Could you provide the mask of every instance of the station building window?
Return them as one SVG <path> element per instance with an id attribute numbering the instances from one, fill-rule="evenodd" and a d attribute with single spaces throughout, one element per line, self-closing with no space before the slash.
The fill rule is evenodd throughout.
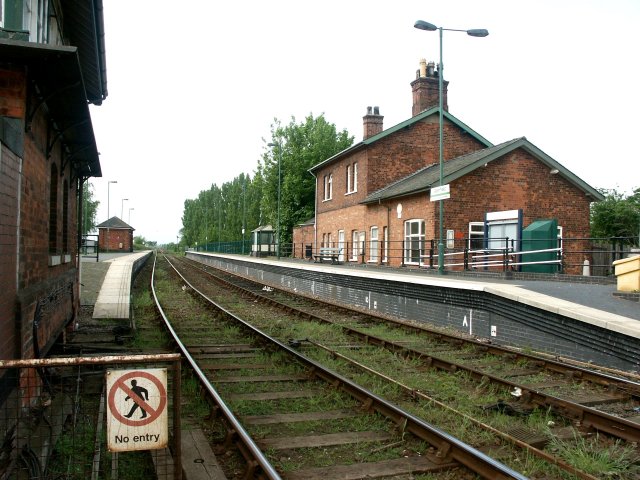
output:
<path id="1" fill-rule="evenodd" d="M 324 182 L 323 201 L 331 200 L 332 198 L 332 185 L 333 181 L 332 174 L 329 174 L 324 176 Z"/>
<path id="2" fill-rule="evenodd" d="M 479 250 L 484 248 L 484 238 L 485 234 L 484 229 L 484 222 L 469 222 L 468 239 L 468 248 L 471 250 Z"/>
<path id="3" fill-rule="evenodd" d="M 62 243 L 63 253 L 69 253 L 69 223 L 68 214 L 69 216 L 68 205 L 69 198 L 68 191 L 68 182 L 65 178 L 63 185 L 63 202 L 62 225 Z"/>
<path id="4" fill-rule="evenodd" d="M 424 251 L 425 233 L 425 221 L 422 219 L 413 219 L 405 222 L 405 233 L 404 238 L 405 242 L 404 249 L 404 262 L 407 264 L 419 264 Z"/>
<path id="5" fill-rule="evenodd" d="M 379 251 L 378 230 L 378 226 L 372 226 L 370 232 L 370 243 L 369 262 L 378 262 Z"/>
<path id="6" fill-rule="evenodd" d="M 358 173 L 358 169 L 357 162 L 347 165 L 346 170 L 346 194 L 349 194 L 357 192 L 357 188 L 358 178 L 357 180 Z"/>
<path id="7" fill-rule="evenodd" d="M 56 165 L 54 162 L 51 166 L 50 177 L 50 187 L 49 210 L 49 252 L 56 255 L 58 246 L 58 232 L 57 228 L 58 218 L 58 170 Z"/>
<path id="8" fill-rule="evenodd" d="M 389 250 L 389 246 L 388 227 L 384 226 L 386 227 L 383 227 L 383 232 L 382 249 L 381 247 L 382 253 L 382 262 L 387 262 L 389 253 L 388 250 Z"/>
<path id="9" fill-rule="evenodd" d="M 351 261 L 357 261 L 362 254 L 364 253 L 365 239 L 366 236 L 364 231 L 360 231 L 354 230 L 352 233 L 352 254 Z"/>

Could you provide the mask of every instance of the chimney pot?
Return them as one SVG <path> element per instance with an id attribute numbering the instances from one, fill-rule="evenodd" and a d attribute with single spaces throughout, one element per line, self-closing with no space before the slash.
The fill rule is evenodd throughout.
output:
<path id="1" fill-rule="evenodd" d="M 422 58 L 419 63 L 420 67 L 419 69 L 420 71 L 420 77 L 424 77 L 427 76 L 427 64 L 426 59 Z"/>
<path id="2" fill-rule="evenodd" d="M 374 106 L 374 115 L 379 115 L 379 108 L 378 106 Z"/>
<path id="3" fill-rule="evenodd" d="M 428 109 L 437 107 L 439 103 L 439 84 L 438 73 L 435 69 L 435 64 L 431 60 L 427 65 L 422 58 L 420 64 L 420 70 L 425 69 L 425 75 L 417 78 L 411 82 L 413 100 L 412 115 L 414 116 Z M 448 103 L 447 99 L 448 81 L 443 80 L 443 110 L 448 112 Z"/>

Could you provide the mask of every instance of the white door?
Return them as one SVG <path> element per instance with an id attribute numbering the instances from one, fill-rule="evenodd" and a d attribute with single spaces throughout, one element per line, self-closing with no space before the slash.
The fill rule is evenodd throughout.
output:
<path id="1" fill-rule="evenodd" d="M 345 237 L 344 230 L 339 230 L 338 233 L 338 244 L 337 246 L 339 250 L 339 256 L 338 260 L 341 262 L 345 261 L 344 260 L 344 251 Z"/>

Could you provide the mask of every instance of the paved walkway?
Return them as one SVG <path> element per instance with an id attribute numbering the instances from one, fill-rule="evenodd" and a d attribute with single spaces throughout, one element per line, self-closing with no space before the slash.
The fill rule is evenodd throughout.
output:
<path id="1" fill-rule="evenodd" d="M 99 263 L 93 258 L 83 257 L 81 267 L 81 305 L 94 305 L 93 314 L 94 319 L 108 318 L 113 319 L 128 319 L 130 314 L 130 299 L 132 275 L 134 264 L 143 257 L 150 254 L 150 250 L 138 253 L 112 254 L 100 254 Z"/>

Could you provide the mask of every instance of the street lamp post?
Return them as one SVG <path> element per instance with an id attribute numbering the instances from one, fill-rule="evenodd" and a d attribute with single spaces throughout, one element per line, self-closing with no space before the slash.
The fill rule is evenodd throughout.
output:
<path id="1" fill-rule="evenodd" d="M 118 182 L 116 181 L 108 181 L 108 191 L 107 212 L 107 218 L 108 216 L 107 223 L 110 219 L 110 184 L 115 184 Z M 108 251 L 109 249 L 109 224 L 107 224 L 106 245 L 106 249 L 104 250 Z"/>
<path id="2" fill-rule="evenodd" d="M 485 29 L 471 29 L 467 30 L 451 29 L 436 26 L 428 22 L 420 20 L 415 22 L 414 27 L 421 30 L 432 31 L 439 30 L 439 64 L 438 69 L 439 91 L 439 186 L 443 185 L 444 170 L 443 147 L 443 50 L 442 46 L 443 30 L 450 31 L 464 32 L 473 37 L 485 37 L 490 33 Z M 443 233 L 444 211 L 444 206 L 442 198 L 439 202 L 439 228 L 438 251 L 438 272 L 443 275 L 444 269 L 444 237 Z"/>
<path id="3" fill-rule="evenodd" d="M 131 211 L 136 209 L 134 207 L 130 207 L 132 208 L 129 208 L 128 218 L 128 222 L 126 223 L 130 224 L 130 221 Z"/>
<path id="4" fill-rule="evenodd" d="M 121 217 L 119 217 L 123 220 L 124 205 L 124 201 L 128 201 L 130 199 L 126 198 L 123 198 L 121 202 Z"/>
<path id="5" fill-rule="evenodd" d="M 279 141 L 279 143 L 269 143 L 268 146 L 273 147 L 278 147 L 278 175 L 277 198 L 277 215 L 276 238 L 276 248 L 278 261 L 280 258 L 280 211 L 281 189 L 281 171 L 282 149 L 282 145 Z"/>

